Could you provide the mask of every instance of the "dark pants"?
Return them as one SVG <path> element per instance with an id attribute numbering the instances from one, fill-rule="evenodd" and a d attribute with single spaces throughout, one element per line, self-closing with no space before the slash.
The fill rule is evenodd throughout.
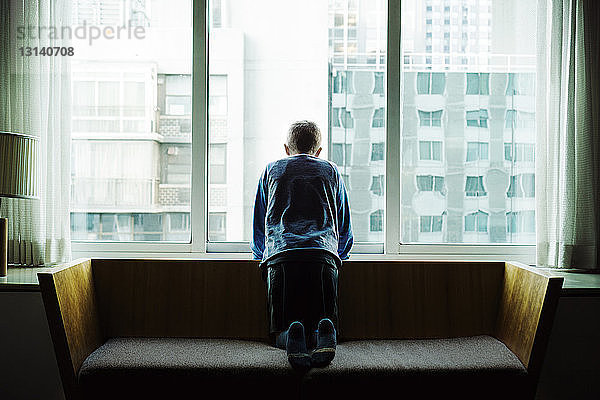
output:
<path id="1" fill-rule="evenodd" d="M 280 262 L 268 266 L 267 274 L 268 309 L 272 344 L 280 332 L 287 330 L 290 324 L 295 321 L 303 322 L 307 336 L 316 330 L 319 321 L 323 318 L 330 318 L 337 330 L 338 314 L 337 296 L 338 276 L 337 268 L 329 263 L 316 260 L 305 260 L 303 261 L 288 261 Z"/>

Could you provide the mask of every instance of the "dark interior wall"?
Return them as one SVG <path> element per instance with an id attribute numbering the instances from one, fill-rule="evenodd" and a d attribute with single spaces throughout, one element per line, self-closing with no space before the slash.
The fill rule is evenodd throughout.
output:
<path id="1" fill-rule="evenodd" d="M 39 399 L 50 400 L 64 400 L 64 396 L 42 300 L 40 292 L 0 292 L 0 399 L 13 400 Z"/>
<path id="2" fill-rule="evenodd" d="M 536 399 L 541 400 L 576 399 L 580 400 L 589 399 L 600 399 L 600 297 L 562 297 L 559 303 L 541 376 Z"/>

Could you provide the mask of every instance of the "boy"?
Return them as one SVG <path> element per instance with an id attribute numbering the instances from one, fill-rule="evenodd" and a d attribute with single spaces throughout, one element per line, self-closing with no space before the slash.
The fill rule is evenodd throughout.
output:
<path id="1" fill-rule="evenodd" d="M 288 157 L 268 164 L 259 181 L 254 208 L 252 251 L 255 259 L 261 259 L 261 269 L 267 285 L 271 338 L 277 347 L 286 349 L 289 362 L 294 368 L 329 365 L 335 354 L 337 317 L 337 269 L 347 257 L 353 243 L 348 198 L 342 177 L 334 164 L 318 158 L 321 151 L 321 133 L 316 124 L 308 121 L 300 121 L 291 125 L 284 148 Z M 306 342 L 305 328 L 310 334 Z M 308 349 L 314 349 L 309 356 Z"/>

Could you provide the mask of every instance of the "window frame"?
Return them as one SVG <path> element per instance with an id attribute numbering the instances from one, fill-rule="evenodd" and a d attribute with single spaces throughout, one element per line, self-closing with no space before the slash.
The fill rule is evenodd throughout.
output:
<path id="1" fill-rule="evenodd" d="M 519 261 L 529 264 L 535 264 L 535 245 L 520 244 L 402 243 L 400 222 L 401 205 L 399 200 L 401 193 L 401 128 L 402 124 L 401 105 L 402 81 L 401 22 L 401 0 L 388 0 L 387 43 L 387 76 L 384 80 L 387 97 L 385 109 L 385 146 L 384 150 L 385 176 L 385 209 L 383 221 L 384 243 L 356 243 L 351 254 L 351 259 L 359 260 L 386 259 L 411 260 L 451 260 L 455 259 Z M 208 22 L 207 18 L 208 0 L 193 0 L 193 39 L 192 60 L 199 60 L 192 65 L 192 166 L 191 189 L 191 241 L 187 243 L 165 242 L 103 242 L 72 240 L 73 257 L 107 257 L 124 258 L 128 257 L 246 259 L 252 259 L 248 242 L 208 242 L 208 204 L 207 200 L 208 188 L 208 109 Z"/>

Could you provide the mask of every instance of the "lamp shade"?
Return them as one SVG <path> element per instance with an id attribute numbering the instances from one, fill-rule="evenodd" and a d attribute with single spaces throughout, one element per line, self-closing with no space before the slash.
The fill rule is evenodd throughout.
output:
<path id="1" fill-rule="evenodd" d="M 38 188 L 39 148 L 39 139 L 33 136 L 22 134 L 3 132 L 0 131 L 0 197 L 27 198 L 38 198 Z"/>

